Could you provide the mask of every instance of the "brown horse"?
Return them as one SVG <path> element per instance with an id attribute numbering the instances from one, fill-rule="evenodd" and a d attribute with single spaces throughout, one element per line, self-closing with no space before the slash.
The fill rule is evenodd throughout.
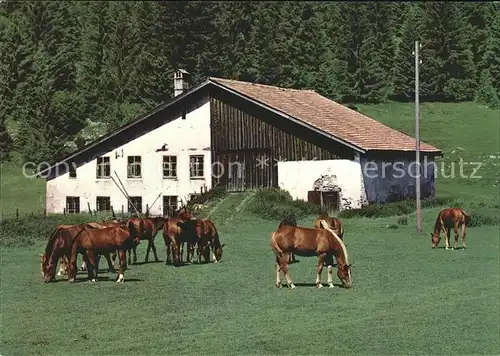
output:
<path id="1" fill-rule="evenodd" d="M 126 252 L 132 245 L 136 245 L 140 243 L 140 238 L 137 234 L 137 230 L 133 223 L 129 222 L 127 228 L 119 227 L 112 227 L 101 229 L 91 230 L 82 228 L 75 238 L 72 248 L 71 253 L 70 267 L 68 273 L 68 282 L 75 282 L 76 272 L 76 262 L 78 253 L 82 253 L 87 262 L 88 268 L 89 280 L 96 281 L 98 269 L 96 263 L 96 255 L 101 254 L 110 253 L 118 250 L 119 254 L 120 266 L 117 278 L 117 282 L 124 282 L 124 273 L 126 266 Z"/>
<path id="2" fill-rule="evenodd" d="M 204 256 L 206 262 L 210 262 L 210 257 L 209 253 L 211 247 L 214 263 L 220 262 L 225 244 L 221 244 L 217 229 L 212 221 L 208 219 L 195 220 L 191 219 L 183 222 L 178 222 L 177 225 L 180 228 L 181 232 L 180 236 L 182 241 L 186 242 L 188 245 L 188 259 L 190 254 L 194 256 L 194 248 L 197 244 L 198 263 L 201 263 L 201 257 Z"/>
<path id="3" fill-rule="evenodd" d="M 46 246 L 45 251 L 41 258 L 41 269 L 46 283 L 55 279 L 56 266 L 58 259 L 61 259 L 60 273 L 65 272 L 67 268 L 66 264 L 70 257 L 71 253 L 71 247 L 74 239 L 80 230 L 84 229 L 88 229 L 92 230 L 97 229 L 94 224 L 82 224 L 78 225 L 58 225 L 50 236 Z M 108 254 L 108 265 L 112 270 L 112 265 Z"/>
<path id="4" fill-rule="evenodd" d="M 343 242 L 331 228 L 325 220 L 321 220 L 322 229 L 313 229 L 286 225 L 279 228 L 271 234 L 271 246 L 276 256 L 276 285 L 279 289 L 281 285 L 280 270 L 284 273 L 289 288 L 293 289 L 295 286 L 292 282 L 288 267 L 288 255 L 291 253 L 306 257 L 318 256 L 316 283 L 317 288 L 324 287 L 321 283 L 321 275 L 324 261 L 327 265 L 329 286 L 333 289 L 333 275 L 332 271 L 333 261 L 333 256 L 335 256 L 337 261 L 337 275 L 347 289 L 352 287 L 352 281 L 349 262 L 346 248 Z"/>
<path id="5" fill-rule="evenodd" d="M 140 238 L 142 240 L 148 240 L 148 244 L 145 259 L 146 264 L 149 258 L 149 254 L 152 249 L 154 256 L 156 262 L 160 261 L 159 260 L 157 254 L 156 246 L 154 244 L 154 240 L 159 230 L 161 230 L 163 226 L 162 226 L 165 220 L 164 218 L 159 219 L 143 218 L 133 217 L 128 220 L 127 224 L 132 223 L 132 226 L 136 229 L 136 233 Z M 131 247 L 128 251 L 128 263 L 132 265 L 131 258 L 131 251 L 133 251 L 133 261 L 134 265 L 137 262 L 136 245 L 131 245 Z"/>
<path id="6" fill-rule="evenodd" d="M 93 222 L 86 224 L 96 228 L 103 229 L 101 228 L 111 227 L 126 226 L 126 221 L 113 220 L 111 221 L 104 221 L 95 223 Z M 107 260 L 108 266 L 108 272 L 114 272 L 114 268 L 116 261 L 117 256 L 116 251 L 111 254 L 111 259 L 109 254 L 104 254 Z M 86 271 L 86 263 L 83 258 L 82 264 L 79 270 Z M 97 264 L 99 267 L 99 263 L 101 255 L 97 255 Z M 66 267 L 65 271 L 67 272 L 67 266 L 69 266 L 69 258 L 66 262 Z"/>
<path id="7" fill-rule="evenodd" d="M 442 229 L 445 235 L 446 250 L 451 249 L 450 244 L 450 231 L 453 226 L 455 236 L 454 249 L 457 249 L 458 240 L 459 236 L 458 229 L 461 225 L 462 231 L 462 246 L 464 250 L 466 247 L 466 225 L 470 222 L 470 217 L 460 208 L 448 208 L 440 211 L 434 225 L 434 232 L 429 234 L 431 235 L 432 248 L 436 248 L 441 240 L 440 235 Z"/>
<path id="8" fill-rule="evenodd" d="M 325 220 L 328 224 L 343 241 L 344 230 L 343 226 L 341 222 L 338 218 L 334 217 L 330 217 L 326 215 L 321 215 L 316 218 L 316 219 L 314 223 L 314 228 L 317 229 L 322 228 L 321 224 L 321 220 Z"/>
<path id="9" fill-rule="evenodd" d="M 172 254 L 175 264 L 183 263 L 183 248 L 185 241 L 182 241 L 181 235 L 182 231 L 177 224 L 183 222 L 194 219 L 196 218 L 184 208 L 182 208 L 176 212 L 173 217 L 167 218 L 165 219 L 165 223 L 163 227 L 163 236 L 166 248 L 166 264 L 172 263 L 170 255 Z M 191 257 L 189 249 L 187 258 L 188 262 L 192 262 L 192 254 Z"/>

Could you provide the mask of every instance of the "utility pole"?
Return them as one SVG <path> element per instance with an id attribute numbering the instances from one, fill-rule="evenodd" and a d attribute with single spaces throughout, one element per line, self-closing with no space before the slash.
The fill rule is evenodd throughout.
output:
<path id="1" fill-rule="evenodd" d="M 419 66 L 420 62 L 419 57 L 419 48 L 421 48 L 419 41 L 415 41 L 415 48 L 414 52 L 415 58 L 415 127 L 416 149 L 416 161 L 417 165 L 416 184 L 416 210 L 417 228 L 417 232 L 422 232 L 421 209 L 421 193 L 420 178 L 421 174 L 420 159 L 419 115 Z"/>

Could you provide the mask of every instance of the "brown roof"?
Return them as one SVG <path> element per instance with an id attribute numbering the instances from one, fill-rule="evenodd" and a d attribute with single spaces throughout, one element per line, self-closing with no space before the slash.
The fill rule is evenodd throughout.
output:
<path id="1" fill-rule="evenodd" d="M 333 136 L 350 143 L 364 150 L 415 151 L 415 138 L 407 135 L 356 111 L 348 108 L 319 94 L 312 90 L 302 90 L 283 88 L 272 86 L 211 77 L 210 80 L 251 98 L 308 124 Z M 421 142 L 420 148 L 421 152 L 429 152 L 440 153 L 441 151 L 431 145 Z"/>

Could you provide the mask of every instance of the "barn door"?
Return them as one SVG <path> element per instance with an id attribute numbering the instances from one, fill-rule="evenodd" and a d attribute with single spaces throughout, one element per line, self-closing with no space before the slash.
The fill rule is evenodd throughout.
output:
<path id="1" fill-rule="evenodd" d="M 227 164 L 228 178 L 228 183 L 227 183 L 229 191 L 244 191 L 245 187 L 245 159 L 244 155 L 240 155 L 236 153 L 230 156 L 232 157 Z"/>
<path id="2" fill-rule="evenodd" d="M 330 215 L 334 215 L 334 212 L 338 212 L 340 203 L 339 200 L 339 193 L 337 192 L 322 192 L 323 210 L 325 211 Z"/>

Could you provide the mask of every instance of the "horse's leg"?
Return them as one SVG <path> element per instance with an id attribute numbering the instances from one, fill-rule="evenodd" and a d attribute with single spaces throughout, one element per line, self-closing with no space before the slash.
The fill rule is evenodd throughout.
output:
<path id="1" fill-rule="evenodd" d="M 156 247 L 154 243 L 155 236 L 153 236 L 153 238 L 151 240 L 151 248 L 153 252 L 154 256 L 156 262 L 159 262 L 159 259 L 157 253 Z"/>
<path id="2" fill-rule="evenodd" d="M 183 250 L 184 244 L 182 241 L 177 247 L 178 251 L 177 253 L 178 257 L 178 261 L 179 263 L 183 263 Z"/>
<path id="3" fill-rule="evenodd" d="M 276 260 L 276 284 L 275 282 L 276 287 L 280 288 L 282 287 L 281 283 L 280 272 L 279 258 L 277 255 Z"/>
<path id="4" fill-rule="evenodd" d="M 450 245 L 450 237 L 451 229 L 447 228 L 446 229 L 445 240 L 446 246 L 446 250 L 449 250 L 451 248 Z"/>
<path id="5" fill-rule="evenodd" d="M 328 284 L 330 288 L 334 288 L 333 279 L 333 255 L 329 254 L 326 258 L 327 269 L 328 279 Z"/>
<path id="6" fill-rule="evenodd" d="M 108 272 L 114 272 L 114 263 L 112 261 L 111 257 L 109 253 L 106 253 L 105 257 L 107 261 L 108 265 Z"/>
<path id="7" fill-rule="evenodd" d="M 126 252 L 124 249 L 120 249 L 119 252 L 119 257 L 120 263 L 119 274 L 116 282 L 121 283 L 125 282 L 124 281 L 124 271 L 126 267 L 126 258 L 127 260 Z"/>
<path id="8" fill-rule="evenodd" d="M 453 226 L 454 232 L 454 247 L 452 247 L 456 250 L 458 246 L 458 240 L 459 236 L 458 229 L 458 224 L 455 220 L 454 224 L 454 228 Z"/>
<path id="9" fill-rule="evenodd" d="M 199 240 L 197 246 L 197 252 L 198 260 L 198 264 L 201 264 L 201 261 L 202 255 L 204 251 L 204 247 L 201 241 L 202 240 Z"/>
<path id="10" fill-rule="evenodd" d="M 135 244 L 132 249 L 133 251 L 133 263 L 136 264 L 137 262 L 137 256 L 136 251 L 137 247 Z"/>
<path id="11" fill-rule="evenodd" d="M 96 282 L 97 274 L 96 255 L 96 253 L 92 250 L 87 250 L 88 265 L 87 268 L 92 282 Z"/>
<path id="12" fill-rule="evenodd" d="M 280 257 L 279 260 L 280 269 L 283 271 L 285 278 L 287 281 L 288 288 L 293 289 L 297 287 L 293 284 L 289 271 L 288 264 L 288 256 L 286 255 L 284 255 Z"/>
<path id="13" fill-rule="evenodd" d="M 466 225 L 465 221 L 462 225 L 462 245 L 463 249 L 466 249 Z"/>
<path id="14" fill-rule="evenodd" d="M 128 263 L 129 265 L 132 264 L 131 256 L 132 252 L 131 253 L 132 249 L 133 248 L 129 248 L 127 249 L 128 255 Z"/>
<path id="15" fill-rule="evenodd" d="M 321 283 L 321 275 L 323 267 L 324 261 L 325 261 L 326 253 L 321 253 L 323 254 L 318 255 L 317 273 L 316 280 L 316 287 L 318 288 L 322 288 L 323 286 Z"/>
<path id="16" fill-rule="evenodd" d="M 151 249 L 151 241 L 152 240 L 148 239 L 147 251 L 146 252 L 145 263 L 147 263 L 149 258 L 149 254 Z"/>

